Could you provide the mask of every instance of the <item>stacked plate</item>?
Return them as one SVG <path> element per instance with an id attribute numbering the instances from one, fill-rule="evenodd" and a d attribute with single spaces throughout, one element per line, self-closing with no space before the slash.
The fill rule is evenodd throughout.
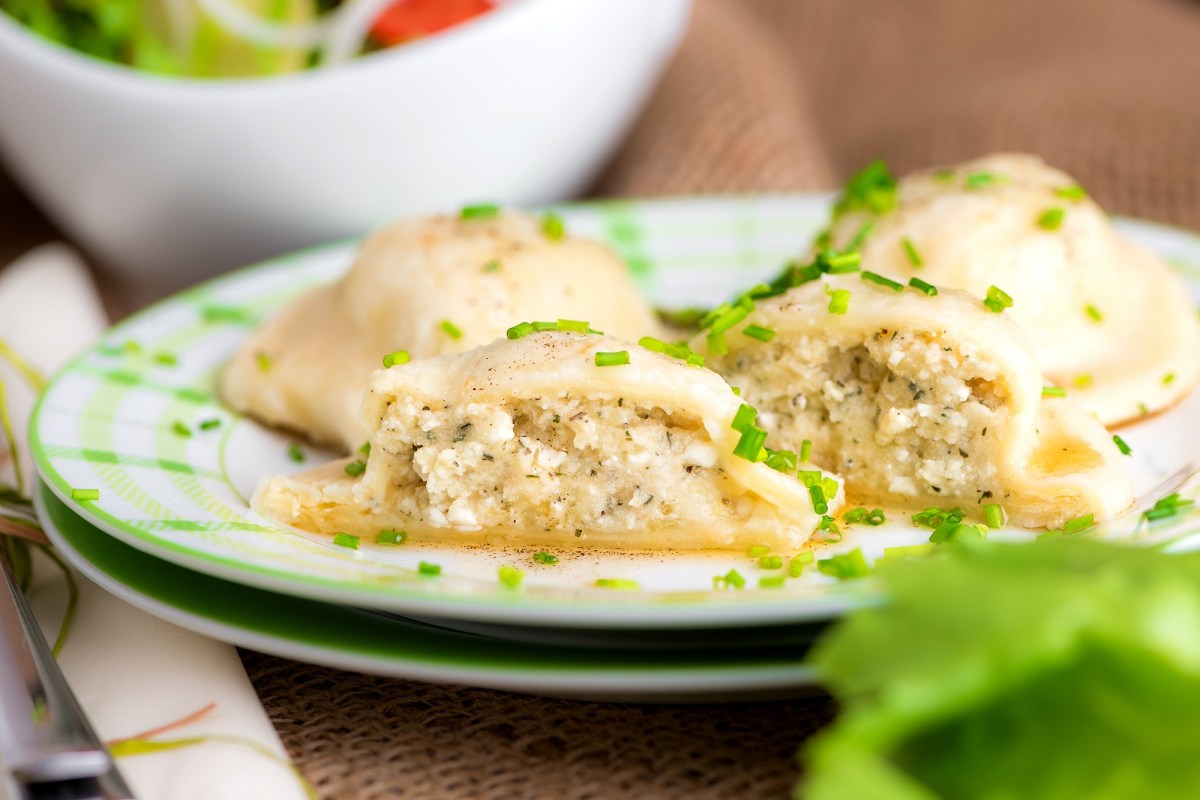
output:
<path id="1" fill-rule="evenodd" d="M 335 278 L 350 265 L 355 244 L 344 242 L 271 261 L 191 289 L 118 325 L 56 377 L 42 397 L 31 426 L 30 441 L 43 482 L 37 501 L 50 537 L 75 566 L 108 590 L 149 612 L 223 640 L 285 656 L 369 672 L 573 697 L 712 701 L 801 693 L 812 681 L 803 653 L 823 624 L 847 611 L 882 599 L 871 579 L 840 583 L 811 569 L 779 586 L 758 587 L 760 578 L 781 574 L 746 553 L 557 553 L 558 564 L 535 562 L 531 550 L 480 550 L 407 543 L 349 548 L 284 527 L 252 511 L 247 500 L 262 477 L 305 469 L 329 457 L 223 407 L 215 390 L 220 369 L 254 326 L 304 290 Z M 650 297 L 675 306 L 715 302 L 777 270 L 779 263 L 801 252 L 827 214 L 828 196 L 783 196 L 599 204 L 562 209 L 572 231 L 607 240 L 623 255 Z M 1192 462 L 1200 452 L 1200 392 L 1181 405 L 1120 432 L 1131 445 L 1140 507 L 1097 533 L 1185 547 L 1200 539 L 1196 518 L 1150 529 L 1140 519 L 1140 509 L 1167 491 L 1200 492 Z M 1195 299 L 1200 299 L 1200 269 L 1200 239 L 1189 233 L 1122 219 L 1123 233 L 1181 266 Z M 902 518 L 828 546 L 830 554 L 861 546 L 871 559 L 890 546 L 920 543 L 927 536 Z M 496 578 L 501 565 L 517 566 L 526 575 L 520 588 L 508 588 Z M 745 581 L 721 581 L 732 569 Z"/>

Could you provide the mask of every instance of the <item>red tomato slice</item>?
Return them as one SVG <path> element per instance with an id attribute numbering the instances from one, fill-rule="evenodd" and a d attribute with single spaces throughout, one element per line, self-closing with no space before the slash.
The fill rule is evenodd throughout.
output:
<path id="1" fill-rule="evenodd" d="M 391 46 L 436 33 L 492 10 L 495 5 L 494 0 L 397 0 L 383 11 L 375 20 L 370 31 L 372 39 L 381 46 Z"/>

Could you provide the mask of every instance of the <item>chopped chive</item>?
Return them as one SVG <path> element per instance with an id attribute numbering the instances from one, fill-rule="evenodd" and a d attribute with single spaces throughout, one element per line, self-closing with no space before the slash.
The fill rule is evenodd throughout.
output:
<path id="1" fill-rule="evenodd" d="M 522 322 L 507 329 L 506 334 L 507 338 L 511 340 L 519 339 L 533 332 L 533 327 L 531 323 L 527 322 Z"/>
<path id="2" fill-rule="evenodd" d="M 1077 202 L 1087 197 L 1086 192 L 1083 187 L 1077 184 L 1074 184 L 1063 187 L 1059 187 L 1054 190 L 1055 195 L 1073 202 Z"/>
<path id="3" fill-rule="evenodd" d="M 906 237 L 902 239 L 902 246 L 911 265 L 916 268 L 923 267 L 923 260 L 914 242 L 909 238 Z"/>
<path id="4" fill-rule="evenodd" d="M 541 224 L 541 230 L 544 236 L 551 241 L 558 241 L 564 238 L 566 231 L 565 223 L 562 217 L 553 212 L 548 212 L 542 217 Z"/>
<path id="5" fill-rule="evenodd" d="M 382 360 L 383 367 L 388 368 L 410 362 L 410 354 L 405 350 L 398 350 L 384 356 Z"/>
<path id="6" fill-rule="evenodd" d="M 192 432 L 182 421 L 176 420 L 172 425 L 172 431 L 177 435 L 183 438 L 189 438 L 192 436 Z"/>
<path id="7" fill-rule="evenodd" d="M 774 450 L 770 448 L 765 448 L 767 453 L 765 462 L 767 466 L 777 471 L 789 473 L 797 468 L 797 454 L 789 450 Z"/>
<path id="8" fill-rule="evenodd" d="M 939 169 L 934 171 L 932 175 L 933 180 L 937 182 L 944 183 L 952 181 L 955 175 L 954 169 Z"/>
<path id="9" fill-rule="evenodd" d="M 934 551 L 935 546 L 927 543 L 915 545 L 890 547 L 884 548 L 883 553 L 884 559 L 902 558 L 929 554 Z"/>
<path id="10" fill-rule="evenodd" d="M 303 463 L 306 459 L 306 455 L 298 443 L 294 442 L 290 442 L 287 448 L 287 453 L 290 460 L 296 463 Z"/>
<path id="11" fill-rule="evenodd" d="M 261 372 L 266 372 L 270 370 L 272 366 L 272 359 L 267 353 L 260 351 L 255 354 L 256 365 Z"/>
<path id="12" fill-rule="evenodd" d="M 355 460 L 345 465 L 344 470 L 346 474 L 355 477 L 361 476 L 365 472 L 366 464 L 361 460 Z"/>
<path id="13" fill-rule="evenodd" d="M 418 567 L 418 574 L 430 576 L 439 576 L 442 572 L 442 567 L 439 565 L 424 561 L 420 561 Z"/>
<path id="14" fill-rule="evenodd" d="M 920 291 L 929 297 L 937 296 L 938 291 L 936 287 L 918 278 L 914 277 L 909 280 L 908 285 Z"/>
<path id="15" fill-rule="evenodd" d="M 790 560 L 788 570 L 789 577 L 800 577 L 805 566 L 815 561 L 815 556 L 812 551 L 805 550 L 799 553 Z"/>
<path id="16" fill-rule="evenodd" d="M 333 541 L 334 545 L 351 549 L 357 550 L 359 546 L 360 537 L 342 532 L 338 532 L 334 534 Z"/>
<path id="17" fill-rule="evenodd" d="M 157 352 L 153 358 L 156 363 L 166 366 L 176 366 L 178 363 L 178 359 L 175 354 L 167 352 Z"/>
<path id="18" fill-rule="evenodd" d="M 1005 523 L 1003 507 L 999 504 L 991 503 L 982 506 L 985 518 L 985 524 L 990 528 L 994 529 L 1003 527 Z"/>
<path id="19" fill-rule="evenodd" d="M 219 428 L 221 424 L 221 420 L 217 418 L 213 418 L 199 422 L 198 427 L 200 430 L 207 431 Z"/>
<path id="20" fill-rule="evenodd" d="M 988 530 L 985 526 L 976 524 L 966 523 L 959 523 L 951 532 L 948 538 L 949 542 L 959 542 L 967 540 L 977 540 L 986 539 Z"/>
<path id="21" fill-rule="evenodd" d="M 99 500 L 100 496 L 99 489 L 73 489 L 71 491 L 71 499 L 78 501 L 92 501 Z"/>
<path id="22" fill-rule="evenodd" d="M 772 576 L 759 577 L 758 586 L 761 589 L 777 589 L 783 587 L 787 576 L 783 575 L 772 575 Z"/>
<path id="23" fill-rule="evenodd" d="M 540 551 L 533 554 L 532 558 L 535 561 L 542 564 L 551 565 L 558 564 L 560 560 L 558 557 L 548 552 Z"/>
<path id="24" fill-rule="evenodd" d="M 736 589 L 742 589 L 745 585 L 746 582 L 744 577 L 735 569 L 731 569 L 723 578 L 725 584 Z"/>
<path id="25" fill-rule="evenodd" d="M 861 262 L 861 254 L 853 249 L 847 252 L 833 253 L 821 257 L 819 262 L 825 272 L 832 274 L 842 274 L 855 272 L 859 270 Z"/>
<path id="26" fill-rule="evenodd" d="M 1174 372 L 1171 372 L 1164 375 L 1162 379 L 1162 385 L 1169 385 L 1175 380 L 1176 376 Z"/>
<path id="27" fill-rule="evenodd" d="M 823 487 L 819 483 L 815 483 L 807 488 L 809 492 L 814 512 L 818 514 L 825 514 L 828 510 L 828 505 Z"/>
<path id="28" fill-rule="evenodd" d="M 501 262 L 497 259 L 492 259 L 484 264 L 482 268 L 482 272 L 487 273 L 495 272 L 499 270 L 501 266 Z"/>
<path id="29" fill-rule="evenodd" d="M 860 249 L 862 245 L 872 233 L 874 229 L 874 222 L 868 221 L 861 226 L 847 245 L 847 249 L 851 251 L 856 251 Z"/>
<path id="30" fill-rule="evenodd" d="M 741 306 L 731 308 L 714 320 L 709 328 L 712 333 L 723 333 L 742 321 L 748 316 L 751 310 Z"/>
<path id="31" fill-rule="evenodd" d="M 365 457 L 370 455 L 372 447 L 370 441 L 365 441 L 357 450 L 358 453 Z"/>
<path id="32" fill-rule="evenodd" d="M 1013 299 L 1006 292 L 993 285 L 988 288 L 983 304 L 990 310 L 996 313 L 1000 313 L 1006 308 L 1012 307 L 1013 303 Z"/>
<path id="33" fill-rule="evenodd" d="M 747 336 L 763 342 L 769 342 L 775 337 L 776 331 L 772 329 L 757 325 L 752 324 L 745 327 L 741 332 Z"/>
<path id="34" fill-rule="evenodd" d="M 457 340 L 462 338 L 463 332 L 460 328 L 451 321 L 447 319 L 442 321 L 438 324 L 440 329 L 453 339 Z"/>
<path id="35" fill-rule="evenodd" d="M 1087 514 L 1064 522 L 1063 530 L 1064 534 L 1073 534 L 1088 529 L 1094 525 L 1094 514 Z"/>
<path id="36" fill-rule="evenodd" d="M 1114 443 L 1122 455 L 1129 456 L 1132 454 L 1132 450 L 1128 444 L 1118 435 L 1114 435 L 1112 438 Z"/>
<path id="37" fill-rule="evenodd" d="M 797 479 L 807 488 L 820 484 L 822 476 L 821 470 L 799 470 L 797 473 Z"/>
<path id="38" fill-rule="evenodd" d="M 828 309 L 830 313 L 842 315 L 846 314 L 848 309 L 850 294 L 849 290 L 843 289 L 835 289 L 832 293 Z"/>
<path id="39" fill-rule="evenodd" d="M 725 355 L 729 352 L 726 338 L 724 333 L 709 332 L 706 336 L 706 343 L 711 354 L 716 355 Z"/>
<path id="40" fill-rule="evenodd" d="M 130 339 L 123 342 L 121 348 L 127 353 L 131 355 L 140 355 L 142 352 L 142 346 L 138 341 Z"/>
<path id="41" fill-rule="evenodd" d="M 970 172 L 965 178 L 964 183 L 965 188 L 972 190 L 980 189 L 1006 182 L 1007 178 L 1004 176 L 985 171 Z"/>
<path id="42" fill-rule="evenodd" d="M 811 440 L 804 439 L 806 440 L 802 440 L 799 456 L 799 461 L 805 463 L 809 461 L 811 455 L 812 445 Z"/>
<path id="43" fill-rule="evenodd" d="M 1186 513 L 1195 508 L 1195 501 L 1189 498 L 1183 498 L 1179 493 L 1173 493 L 1155 502 L 1154 507 L 1143 513 L 1143 517 L 1149 521 L 1154 521 Z"/>
<path id="44" fill-rule="evenodd" d="M 594 358 L 595 365 L 599 367 L 626 365 L 630 363 L 630 359 L 628 351 L 623 350 L 612 352 L 596 352 Z"/>
<path id="45" fill-rule="evenodd" d="M 375 537 L 374 542 L 381 545 L 398 545 L 404 543 L 407 538 L 407 532 L 403 530 L 393 529 L 381 530 Z"/>
<path id="46" fill-rule="evenodd" d="M 767 435 L 766 431 L 751 425 L 742 429 L 740 438 L 733 451 L 734 455 L 753 462 L 759 460 L 759 455 L 762 451 Z"/>
<path id="47" fill-rule="evenodd" d="M 866 516 L 864 521 L 869 525 L 874 526 L 879 526 L 886 522 L 886 517 L 884 511 L 878 508 L 874 508 Z"/>
<path id="48" fill-rule="evenodd" d="M 533 321 L 532 326 L 534 332 L 553 331 L 558 330 L 557 322 L 547 321 Z"/>
<path id="49" fill-rule="evenodd" d="M 1074 385 L 1079 388 L 1085 388 L 1091 386 L 1093 382 L 1093 377 L 1091 374 L 1083 373 L 1075 376 L 1073 380 Z"/>
<path id="50" fill-rule="evenodd" d="M 563 319 L 561 318 L 557 320 L 558 331 L 564 331 L 586 333 L 591 329 L 589 323 L 585 321 Z"/>
<path id="51" fill-rule="evenodd" d="M 600 578 L 595 581 L 595 587 L 622 590 L 635 590 L 639 589 L 639 585 L 637 581 L 629 579 L 613 578 Z"/>
<path id="52" fill-rule="evenodd" d="M 843 514 L 842 518 L 845 523 L 852 524 L 863 522 L 869 512 L 866 508 L 858 507 L 845 512 Z"/>
<path id="53" fill-rule="evenodd" d="M 839 490 L 839 486 L 836 480 L 831 477 L 825 476 L 821 478 L 820 483 L 824 494 L 827 500 L 831 500 L 836 497 Z"/>
<path id="54" fill-rule="evenodd" d="M 751 558 L 757 558 L 765 555 L 770 552 L 770 548 L 765 545 L 754 545 L 748 548 L 748 553 Z"/>
<path id="55" fill-rule="evenodd" d="M 742 403 L 735 413 L 731 426 L 733 430 L 741 432 L 748 428 L 753 427 L 757 414 L 757 410 L 748 404 Z"/>
<path id="56" fill-rule="evenodd" d="M 1062 207 L 1053 207 L 1048 209 L 1038 216 L 1036 222 L 1039 227 L 1049 231 L 1055 231 L 1059 229 L 1064 221 L 1065 211 Z"/>
<path id="57" fill-rule="evenodd" d="M 1103 321 L 1103 316 L 1098 307 L 1092 304 L 1085 305 L 1085 312 L 1089 318 L 1098 323 Z"/>
<path id="58" fill-rule="evenodd" d="M 865 281 L 870 282 L 893 290 L 898 292 L 903 291 L 904 286 L 900 283 L 870 271 L 862 271 L 859 276 Z"/>
<path id="59" fill-rule="evenodd" d="M 1043 386 L 1041 393 L 1043 397 L 1066 397 L 1066 392 L 1065 388 L 1056 386 Z"/>
<path id="60" fill-rule="evenodd" d="M 952 516 L 946 516 L 933 530 L 929 538 L 929 542 L 936 544 L 942 543 L 950 539 L 954 531 L 961 522 L 963 518 Z"/>
<path id="61" fill-rule="evenodd" d="M 1146 416 L 1149 412 L 1148 408 L 1145 403 L 1139 402 L 1138 406 L 1139 416 Z"/>
<path id="62" fill-rule="evenodd" d="M 507 589 L 513 590 L 519 589 L 524 579 L 524 571 L 508 565 L 500 565 L 498 572 L 498 578 L 500 583 Z"/>
<path id="63" fill-rule="evenodd" d="M 478 204 L 463 206 L 459 213 L 460 220 L 474 220 L 490 218 L 498 215 L 501 209 L 497 204 L 491 203 Z"/>
<path id="64" fill-rule="evenodd" d="M 763 569 L 779 569 L 783 567 L 782 557 L 777 555 L 766 555 L 759 558 L 758 566 Z"/>
<path id="65" fill-rule="evenodd" d="M 871 571 L 860 548 L 856 548 L 850 552 L 840 555 L 836 555 L 826 559 L 822 559 L 817 562 L 817 568 L 823 574 L 829 575 L 840 580 L 848 580 L 862 578 L 868 576 Z"/>

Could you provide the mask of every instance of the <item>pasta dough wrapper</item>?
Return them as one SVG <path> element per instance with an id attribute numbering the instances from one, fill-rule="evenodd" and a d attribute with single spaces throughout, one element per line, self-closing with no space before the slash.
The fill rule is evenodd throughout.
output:
<path id="1" fill-rule="evenodd" d="M 317 441 L 354 450 L 367 438 L 357 412 L 366 380 L 385 354 L 404 349 L 414 358 L 466 351 L 502 336 L 508 327 L 523 320 L 579 319 L 611 334 L 635 339 L 659 330 L 651 310 L 640 296 L 625 265 L 610 249 L 595 241 L 568 235 L 554 242 L 542 232 L 539 219 L 526 214 L 506 211 L 489 218 L 466 220 L 446 215 L 400 221 L 381 229 L 366 240 L 349 272 L 341 280 L 301 296 L 247 339 L 224 372 L 220 393 L 233 408 L 268 424 L 295 430 Z M 457 338 L 441 326 L 447 320 L 462 332 Z"/>
<path id="2" fill-rule="evenodd" d="M 298 476 L 269 478 L 257 491 L 253 506 L 268 516 L 307 531 L 373 536 L 382 528 L 402 528 L 415 540 L 474 543 L 630 549 L 724 549 L 760 544 L 783 551 L 804 545 L 820 520 L 808 490 L 795 476 L 732 454 L 741 434 L 730 427 L 741 402 L 718 374 L 607 336 L 542 331 L 517 340 L 501 340 L 467 353 L 443 355 L 373 372 L 362 406 L 362 421 L 370 433 L 370 450 L 362 476 L 347 475 L 344 460 Z M 595 353 L 628 351 L 629 364 L 597 367 Z M 840 507 L 841 489 L 829 494 L 829 513 Z"/>
<path id="3" fill-rule="evenodd" d="M 1100 207 L 1088 197 L 1068 198 L 1056 193 L 1076 184 L 1070 176 L 1028 155 L 993 155 L 943 170 L 918 172 L 899 180 L 896 209 L 877 215 L 862 210 L 845 213 L 832 228 L 832 245 L 845 248 L 867 222 L 873 227 L 860 248 L 864 268 L 907 282 L 914 275 L 937 286 L 962 289 L 982 299 L 993 284 L 1014 298 L 1007 312 L 1028 333 L 1048 382 L 1067 388 L 1078 403 L 1109 426 L 1168 407 L 1184 397 L 1200 378 L 1200 328 L 1185 285 L 1162 260 L 1121 237 Z M 1061 227 L 1048 229 L 1037 222 L 1050 209 L 1062 209 Z M 906 252 L 905 239 L 912 243 L 923 264 L 915 266 Z M 970 176 L 991 175 L 971 188 Z"/>
<path id="4" fill-rule="evenodd" d="M 1032 345 L 1010 317 L 986 310 L 977 298 L 949 289 L 932 298 L 911 288 L 897 292 L 850 275 L 832 275 L 758 302 L 746 321 L 776 331 L 768 343 L 743 335 L 740 327 L 727 333 L 728 354 L 710 355 L 708 365 L 738 387 L 777 446 L 798 450 L 810 439 L 812 463 L 843 476 L 850 501 L 885 505 L 977 508 L 982 503 L 1001 503 L 1015 525 L 1053 529 L 1076 517 L 1093 514 L 1097 522 L 1110 518 L 1132 504 L 1132 483 L 1120 453 L 1103 426 L 1068 397 L 1042 397 L 1042 378 Z M 848 310 L 843 314 L 831 313 L 828 291 L 850 291 Z M 699 336 L 693 347 L 706 349 L 705 336 Z"/>

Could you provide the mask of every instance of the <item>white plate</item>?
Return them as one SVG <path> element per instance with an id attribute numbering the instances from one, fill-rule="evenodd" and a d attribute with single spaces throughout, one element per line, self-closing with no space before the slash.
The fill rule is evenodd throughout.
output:
<path id="1" fill-rule="evenodd" d="M 216 577 L 304 597 L 400 613 L 513 625 L 565 625 L 630 629 L 769 625 L 825 619 L 877 598 L 871 580 L 839 583 L 811 569 L 782 589 L 756 589 L 765 574 L 748 555 L 734 552 L 621 555 L 560 551 L 561 564 L 547 567 L 530 561 L 531 549 L 492 552 L 412 544 L 350 551 L 320 537 L 300 535 L 252 511 L 245 500 L 262 477 L 299 469 L 287 456 L 288 438 L 229 411 L 214 397 L 215 376 L 255 324 L 307 288 L 341 275 L 352 259 L 354 244 L 339 243 L 274 260 L 191 289 L 115 327 L 53 380 L 36 411 L 29 438 L 43 478 L 55 493 L 95 526 L 147 553 Z M 652 299 L 682 305 L 717 301 L 777 270 L 781 262 L 801 251 L 827 215 L 828 196 L 793 196 L 689 199 L 584 205 L 565 209 L 569 229 L 614 243 Z M 1193 462 L 1200 453 L 1200 392 L 1176 408 L 1121 430 L 1135 452 L 1130 462 L 1139 496 L 1151 502 L 1195 470 Z M 1121 219 L 1122 231 L 1180 266 L 1194 295 L 1200 298 L 1200 240 L 1192 233 Z M 869 558 L 877 557 L 884 547 L 920 543 L 928 536 L 899 514 L 879 529 L 853 526 L 831 553 L 861 545 Z M 1200 528 L 1196 517 L 1147 528 L 1135 513 L 1101 528 L 1099 535 L 1170 540 Z M 506 562 L 527 570 L 522 592 L 507 591 L 496 581 L 498 567 Z M 714 591 L 712 578 L 735 568 L 748 579 L 745 591 Z M 595 588 L 597 577 L 635 579 L 642 589 L 628 592 Z M 71 488 L 99 488 L 99 501 L 73 501 Z M 441 578 L 423 577 L 415 569 L 422 560 L 443 566 Z M 177 420 L 196 432 L 186 439 L 172 430 Z M 200 420 L 220 419 L 219 429 L 197 430 Z M 172 353 L 178 364 L 159 364 L 154 354 Z M 310 451 L 309 465 L 324 455 Z"/>

